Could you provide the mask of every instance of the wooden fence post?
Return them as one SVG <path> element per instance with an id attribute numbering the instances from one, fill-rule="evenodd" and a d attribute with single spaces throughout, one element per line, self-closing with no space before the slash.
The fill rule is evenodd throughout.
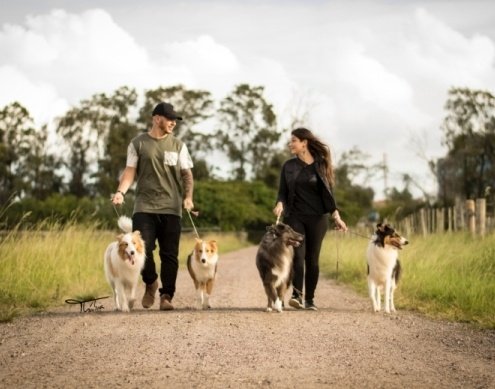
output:
<path id="1" fill-rule="evenodd" d="M 453 232 L 455 229 L 455 207 L 449 207 L 447 211 L 448 219 L 448 230 L 449 232 Z"/>
<path id="2" fill-rule="evenodd" d="M 427 235 L 427 229 L 426 210 L 423 208 L 422 207 L 419 211 L 419 215 L 420 219 L 419 223 L 421 232 L 422 235 L 425 236 Z"/>
<path id="3" fill-rule="evenodd" d="M 436 232 L 439 233 L 443 233 L 445 228 L 444 225 L 444 215 L 445 209 L 443 208 L 438 208 L 440 209 L 436 209 Z"/>
<path id="4" fill-rule="evenodd" d="M 483 237 L 485 236 L 486 228 L 486 199 L 484 198 L 480 198 L 476 199 L 476 214 L 477 230 L 480 236 Z"/>
<path id="5" fill-rule="evenodd" d="M 475 201 L 470 199 L 465 201 L 465 210 L 468 229 L 473 235 L 476 233 L 476 229 L 475 210 Z"/>
<path id="6" fill-rule="evenodd" d="M 464 214 L 464 208 L 462 202 L 460 198 L 456 197 L 455 202 L 455 211 L 456 215 L 455 224 L 455 230 L 463 230 L 466 228 Z"/>

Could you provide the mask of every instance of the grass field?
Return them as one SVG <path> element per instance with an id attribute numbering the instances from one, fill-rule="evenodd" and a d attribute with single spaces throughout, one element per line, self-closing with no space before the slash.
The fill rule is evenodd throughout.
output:
<path id="1" fill-rule="evenodd" d="M 82 300 L 111 294 L 111 290 L 104 276 L 103 269 L 103 254 L 108 244 L 116 238 L 117 231 L 101 231 L 92 226 L 86 227 L 74 225 L 41 224 L 31 231 L 12 231 L 0 238 L 0 321 L 8 321 L 20 314 L 44 310 L 49 307 L 61 306 L 67 298 Z M 218 239 L 221 243 L 220 254 L 251 245 L 245 239 L 234 233 L 223 233 L 219 236 L 211 233 L 202 235 L 202 239 Z M 193 233 L 182 233 L 179 257 L 181 266 L 185 266 L 185 261 L 189 252 L 193 247 L 195 238 Z M 155 258 L 159 267 L 158 254 Z"/>
<path id="2" fill-rule="evenodd" d="M 417 236 L 408 237 L 410 243 L 399 253 L 403 271 L 399 286 L 395 294 L 396 308 L 419 311 L 431 317 L 471 323 L 487 328 L 495 328 L 495 234 L 482 239 L 463 233 L 429 235 L 428 237 Z M 343 283 L 351 285 L 359 293 L 367 297 L 366 264 L 365 253 L 368 240 L 361 236 L 330 231 L 325 241 L 321 256 L 321 268 L 323 273 Z"/>
<path id="3" fill-rule="evenodd" d="M 114 238 L 118 231 L 101 231 L 92 226 L 41 224 L 29 232 L 13 231 L 1 236 L 0 245 L 0 321 L 8 321 L 20 314 L 44 310 L 50 307 L 63 305 L 66 298 L 86 299 L 111 294 L 103 273 L 102 256 L 106 247 Z M 472 323 L 487 328 L 495 328 L 495 234 L 481 239 L 466 234 L 456 233 L 423 237 L 408 237 L 411 243 L 400 252 L 403 274 L 395 299 L 397 308 L 419 311 L 431 317 Z M 348 233 L 329 232 L 324 242 L 321 258 L 321 272 L 341 283 L 349 284 L 360 294 L 367 296 L 365 249 L 367 244 L 366 238 Z M 217 239 L 221 241 L 220 254 L 251 245 L 241 234 L 219 233 L 201 236 L 205 239 Z M 180 267 L 185 266 L 185 260 L 194 243 L 194 233 L 184 233 L 181 240 Z"/>

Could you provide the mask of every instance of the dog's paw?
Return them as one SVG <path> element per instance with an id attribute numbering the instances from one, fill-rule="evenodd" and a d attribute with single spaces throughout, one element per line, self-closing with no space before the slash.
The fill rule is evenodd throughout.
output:
<path id="1" fill-rule="evenodd" d="M 281 300 L 277 298 L 277 299 L 274 303 L 273 305 L 275 310 L 278 312 L 282 312 L 282 302 Z"/>
<path id="2" fill-rule="evenodd" d="M 266 312 L 272 312 L 272 308 L 271 307 L 267 307 L 266 310 Z"/>

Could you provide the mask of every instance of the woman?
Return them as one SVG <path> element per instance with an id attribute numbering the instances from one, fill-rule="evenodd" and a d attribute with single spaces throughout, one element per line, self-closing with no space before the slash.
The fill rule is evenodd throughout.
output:
<path id="1" fill-rule="evenodd" d="M 338 229 L 347 231 L 346 223 L 341 219 L 332 192 L 332 188 L 334 184 L 334 175 L 329 147 L 323 143 L 309 130 L 305 128 L 298 128 L 292 131 L 289 146 L 291 153 L 297 157 L 284 162 L 281 174 L 277 202 L 273 212 L 279 218 L 284 213 L 284 222 L 289 225 L 296 231 L 305 235 L 303 244 L 295 249 L 294 262 L 293 294 L 289 302 L 290 306 L 299 309 L 317 310 L 314 300 L 314 295 L 319 275 L 319 258 L 322 242 L 328 227 L 328 215 L 331 215 Z M 302 300 L 303 281 L 305 286 L 304 305 Z"/>

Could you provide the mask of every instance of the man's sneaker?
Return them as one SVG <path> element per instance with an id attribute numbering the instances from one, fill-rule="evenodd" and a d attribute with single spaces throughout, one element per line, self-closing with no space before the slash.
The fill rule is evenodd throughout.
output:
<path id="1" fill-rule="evenodd" d="M 145 292 L 142 299 L 142 306 L 145 308 L 149 308 L 153 306 L 155 299 L 155 295 L 158 288 L 158 281 L 156 280 L 151 284 L 146 284 L 146 287 Z"/>
<path id="2" fill-rule="evenodd" d="M 304 304 L 304 308 L 307 310 L 312 310 L 316 311 L 318 310 L 316 306 L 313 301 L 314 300 L 306 300 Z"/>
<path id="3" fill-rule="evenodd" d="M 293 295 L 289 301 L 289 305 L 292 307 L 296 309 L 303 309 L 304 307 L 303 303 L 302 302 L 302 298 L 299 296 Z"/>
<path id="4" fill-rule="evenodd" d="M 174 308 L 171 302 L 171 297 L 167 294 L 165 294 L 160 296 L 160 310 L 166 311 L 169 310 L 173 310 Z"/>

